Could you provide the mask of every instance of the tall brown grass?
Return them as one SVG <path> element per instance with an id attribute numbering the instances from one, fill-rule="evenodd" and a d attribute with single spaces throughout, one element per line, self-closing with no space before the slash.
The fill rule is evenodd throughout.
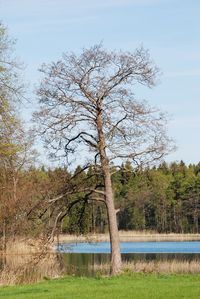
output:
<path id="1" fill-rule="evenodd" d="M 120 241 L 128 242 L 136 241 L 134 242 L 149 241 L 185 241 L 200 240 L 200 234 L 178 234 L 174 233 L 164 234 L 158 233 L 154 231 L 119 231 Z M 103 234 L 97 234 L 79 235 L 81 236 L 73 235 L 63 234 L 59 236 L 59 241 L 60 243 L 67 242 L 104 242 L 109 241 L 109 235 L 110 234 L 107 233 Z"/>
<path id="2" fill-rule="evenodd" d="M 136 273 L 140 272 L 145 273 L 149 273 L 170 274 L 200 274 L 200 262 L 199 260 L 195 260 L 189 261 L 184 260 L 180 261 L 175 259 L 174 260 L 166 261 L 162 260 L 154 261 L 146 261 L 140 260 L 132 262 L 123 262 L 122 266 L 122 270 L 126 272 L 132 272 Z M 105 275 L 109 273 L 110 266 L 108 262 L 104 264 L 96 264 L 93 268 L 97 272 Z"/>
<path id="3" fill-rule="evenodd" d="M 0 254 L 5 254 L 3 255 L 12 254 L 16 254 L 14 255 L 21 254 L 27 254 L 40 252 L 44 250 L 44 243 L 40 240 L 39 239 L 23 238 L 18 237 L 16 238 L 11 238 L 7 240 L 6 246 L 6 250 L 4 251 L 0 251 Z"/>
<path id="4" fill-rule="evenodd" d="M 8 255 L 5 257 L 4 264 L 0 273 L 0 285 L 9 285 L 22 284 L 26 283 L 26 284 L 40 281 L 43 279 L 60 277 L 63 272 L 63 267 L 59 260 L 58 256 L 55 254 L 49 254 L 49 253 L 41 257 L 41 256 L 31 254 L 29 255 L 22 255 L 12 256 Z"/>
<path id="5" fill-rule="evenodd" d="M 40 240 L 20 238 L 15 238 L 7 241 L 6 251 L 0 253 L 0 285 L 7 285 L 29 283 L 40 281 L 44 278 L 50 278 L 59 277 L 62 273 L 62 266 L 59 262 L 58 255 L 52 252 L 51 248 L 44 245 Z"/>

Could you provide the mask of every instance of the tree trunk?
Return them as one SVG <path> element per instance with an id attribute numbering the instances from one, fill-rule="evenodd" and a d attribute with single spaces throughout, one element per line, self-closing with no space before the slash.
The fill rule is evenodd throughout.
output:
<path id="1" fill-rule="evenodd" d="M 108 219 L 109 231 L 111 250 L 111 273 L 112 275 L 116 275 L 121 272 L 121 260 L 120 245 L 118 227 L 117 223 L 116 210 L 114 204 L 114 200 L 112 186 L 109 162 L 106 152 L 105 136 L 104 135 L 102 121 L 101 109 L 99 109 L 99 114 L 97 115 L 97 119 L 96 121 L 99 140 L 99 150 L 102 172 L 103 172 L 103 176 L 105 189 L 105 196 L 107 211 Z"/>
<path id="2" fill-rule="evenodd" d="M 108 220 L 109 228 L 109 232 L 111 248 L 111 274 L 115 275 L 119 273 L 121 270 L 121 258 L 120 247 L 119 234 L 118 230 L 116 212 L 114 204 L 113 194 L 111 181 L 110 172 L 109 168 L 103 170 L 104 174 L 105 191 L 106 195 L 106 201 Z"/>
<path id="3" fill-rule="evenodd" d="M 17 201 L 17 186 L 18 180 L 15 176 L 14 174 L 13 176 L 13 197 L 15 204 Z"/>

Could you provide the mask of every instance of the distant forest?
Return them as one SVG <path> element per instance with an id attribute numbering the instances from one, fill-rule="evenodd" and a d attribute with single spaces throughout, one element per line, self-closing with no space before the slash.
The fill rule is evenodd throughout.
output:
<path id="1" fill-rule="evenodd" d="M 65 191 L 67 185 L 69 190 L 92 187 L 102 183 L 100 177 L 93 175 L 92 167 L 87 170 L 85 170 L 78 166 L 75 172 L 71 173 L 64 169 L 60 168 L 50 169 L 30 167 L 27 171 L 23 169 L 15 173 L 15 179 L 13 182 L 13 176 L 9 169 L 1 168 L 0 171 L 0 200 L 1 210 L 0 221 L 1 235 L 8 237 L 19 235 L 35 236 L 45 231 L 47 235 L 53 232 L 82 234 L 93 233 L 102 233 L 108 230 L 106 211 L 104 204 L 100 202 L 92 201 L 87 192 L 80 192 L 76 194 L 69 195 L 57 201 L 56 195 Z M 157 167 L 147 168 L 140 170 L 134 170 L 129 162 L 124 165 L 118 170 L 113 165 L 113 173 L 112 177 L 116 206 L 119 210 L 117 214 L 119 230 L 153 230 L 158 232 L 167 233 L 171 232 L 180 233 L 199 233 L 200 205 L 200 164 L 186 166 L 182 161 L 179 163 L 163 163 Z M 61 208 L 66 212 L 59 223 L 55 222 Z M 54 204 L 44 205 L 48 198 Z"/>

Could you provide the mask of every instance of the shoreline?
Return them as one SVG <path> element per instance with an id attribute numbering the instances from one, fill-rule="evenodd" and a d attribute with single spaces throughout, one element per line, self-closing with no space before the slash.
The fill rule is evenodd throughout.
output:
<path id="1" fill-rule="evenodd" d="M 147 231 L 119 231 L 120 242 L 171 242 L 194 241 L 200 241 L 200 234 L 179 234 L 175 233 L 163 234 Z M 9 240 L 6 252 L 0 250 L 0 256 L 13 255 L 22 255 L 39 254 L 44 252 L 41 244 L 38 239 L 17 238 L 13 240 Z M 57 237 L 55 237 L 53 242 L 49 246 L 46 252 L 51 253 L 55 252 L 55 246 L 59 244 L 66 243 L 78 243 L 85 242 L 92 243 L 105 242 L 109 242 L 109 233 L 103 234 L 97 234 L 79 235 L 65 234 L 61 234 Z"/>
<path id="2" fill-rule="evenodd" d="M 120 242 L 141 242 L 172 241 L 200 241 L 200 234 L 179 234 L 175 233 L 163 234 L 152 232 L 147 232 L 127 231 L 119 231 L 119 234 Z M 55 238 L 54 243 L 55 244 L 59 243 L 84 242 L 96 243 L 97 242 L 109 242 L 109 234 L 107 233 L 105 234 L 98 234 L 78 235 L 62 234 L 57 238 Z"/>

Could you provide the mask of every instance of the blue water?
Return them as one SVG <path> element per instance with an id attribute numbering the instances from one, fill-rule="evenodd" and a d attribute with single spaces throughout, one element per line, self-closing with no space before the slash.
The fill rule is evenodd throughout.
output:
<path id="1" fill-rule="evenodd" d="M 189 242 L 121 242 L 121 253 L 127 254 L 130 253 L 200 253 L 200 241 L 191 241 Z M 98 243 L 82 243 L 60 244 L 58 247 L 58 251 L 64 253 L 110 253 L 110 242 L 100 242 Z"/>

